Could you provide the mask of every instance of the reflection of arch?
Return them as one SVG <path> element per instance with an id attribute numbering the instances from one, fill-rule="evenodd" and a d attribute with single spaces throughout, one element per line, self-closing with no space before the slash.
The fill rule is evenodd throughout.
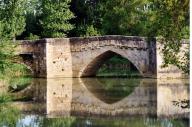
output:
<path id="1" fill-rule="evenodd" d="M 26 86 L 26 87 L 19 91 L 11 93 L 14 95 L 15 99 L 21 99 L 25 98 L 23 99 L 27 98 L 29 101 L 32 100 L 36 102 L 44 102 L 46 98 L 45 99 L 46 95 L 46 86 L 47 80 L 45 79 L 38 78 L 30 80 L 29 85 Z"/>
<path id="2" fill-rule="evenodd" d="M 85 78 L 87 79 L 82 79 L 82 81 L 85 86 L 90 92 L 94 94 L 94 96 L 105 103 L 110 104 L 115 103 L 122 100 L 124 98 L 128 96 L 134 91 L 135 87 L 136 87 L 141 84 L 141 79 L 131 79 L 127 80 L 125 79 L 121 79 L 103 78 Z M 122 82 L 119 81 L 121 80 Z"/>
<path id="3" fill-rule="evenodd" d="M 95 114 L 102 115 L 110 115 L 112 114 L 116 116 L 120 115 L 129 115 L 134 114 L 132 115 L 145 114 L 156 114 L 156 89 L 155 84 L 146 84 L 146 82 L 143 78 L 139 83 L 138 86 L 134 88 L 134 89 L 128 96 L 124 97 L 118 101 L 117 101 L 113 103 L 107 103 L 104 101 L 94 93 L 94 85 L 92 88 L 88 88 L 89 84 L 85 84 L 88 83 L 82 80 L 86 80 L 85 78 L 81 79 L 82 78 L 78 78 L 74 83 L 73 81 L 73 97 L 72 106 L 76 114 L 81 113 Z M 99 90 L 99 87 L 95 88 Z M 89 89 L 93 89 L 93 90 L 91 90 Z"/>
<path id="4" fill-rule="evenodd" d="M 81 72 L 80 77 L 90 77 L 95 76 L 97 72 L 99 69 L 107 59 L 109 59 L 115 55 L 119 55 L 124 58 L 128 59 L 137 69 L 140 73 L 142 76 L 143 74 L 143 72 L 140 65 L 139 66 L 139 61 L 135 58 L 133 57 L 137 57 L 132 54 L 132 55 L 129 54 L 128 56 L 126 53 L 116 52 L 111 50 L 107 50 L 109 51 L 106 51 L 97 56 L 89 63 L 84 67 L 83 71 L 81 71 L 82 73 Z"/>
<path id="5" fill-rule="evenodd" d="M 129 102 L 136 101 L 137 98 L 139 100 L 138 103 L 142 102 L 141 100 L 147 101 L 146 100 L 146 98 L 150 100 L 152 99 L 151 96 L 152 93 L 154 98 L 156 94 L 155 92 L 156 90 L 156 82 L 151 82 L 151 84 L 148 84 L 148 80 L 142 79 L 138 79 L 138 84 L 133 84 L 136 85 L 136 86 L 132 92 L 125 97 L 118 101 L 114 103 L 110 104 L 111 103 L 107 103 L 102 99 L 100 98 L 103 96 L 97 94 L 95 90 L 101 91 L 101 89 L 100 87 L 96 87 L 97 84 L 93 78 L 77 78 L 79 79 L 74 79 L 76 80 L 75 82 L 76 84 L 80 84 L 80 88 L 85 92 L 83 92 L 87 100 L 92 100 L 92 101 L 96 100 L 98 102 L 97 104 L 101 103 L 100 104 L 108 106 L 109 108 L 114 106 L 114 105 L 119 107 L 124 106 L 126 107 L 126 105 L 124 105 L 124 102 Z M 95 85 L 91 85 L 91 84 L 96 83 Z M 88 99 L 88 98 L 92 98 L 93 99 Z M 131 105 L 131 104 L 132 103 L 128 104 Z M 92 83 L 91 81 L 92 79 Z"/>

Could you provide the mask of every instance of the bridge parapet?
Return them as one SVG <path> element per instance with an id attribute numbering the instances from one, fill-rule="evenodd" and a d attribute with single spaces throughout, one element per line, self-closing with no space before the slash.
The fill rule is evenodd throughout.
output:
<path id="1" fill-rule="evenodd" d="M 20 54 L 28 54 L 26 53 L 32 54 L 40 52 L 41 49 L 45 47 L 42 46 L 42 44 L 47 42 L 46 41 L 45 39 L 40 39 L 42 40 L 34 40 L 36 41 L 28 40 L 21 40 L 18 42 L 17 53 Z"/>

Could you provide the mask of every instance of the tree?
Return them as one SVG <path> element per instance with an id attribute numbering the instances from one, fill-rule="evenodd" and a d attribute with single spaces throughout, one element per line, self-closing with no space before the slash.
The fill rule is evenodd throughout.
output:
<path id="1" fill-rule="evenodd" d="M 17 38 L 15 37 L 19 35 L 24 31 L 25 25 L 24 8 L 23 9 L 24 0 L 1 0 L 0 3 L 0 14 L 1 32 L 1 37 L 9 39 L 11 39 L 15 40 Z"/>
<path id="2" fill-rule="evenodd" d="M 20 58 L 16 55 L 15 51 L 16 47 L 16 43 L 12 43 L 14 42 L 11 40 L 15 40 L 16 36 L 21 34 L 23 32 L 25 25 L 25 19 L 23 13 L 23 0 L 12 0 L 6 1 L 8 0 L 4 0 L 0 1 L 0 78 L 12 78 L 10 77 L 15 76 L 23 70 L 24 70 L 24 67 L 16 63 L 16 61 Z"/>
<path id="3" fill-rule="evenodd" d="M 162 51 L 164 55 L 164 67 L 168 66 L 170 64 L 176 65 L 179 68 L 185 72 L 189 74 L 189 50 L 185 49 L 187 50 L 184 54 L 183 58 L 180 58 L 179 54 L 181 51 L 182 39 L 188 39 L 189 37 L 189 0 L 180 1 L 176 0 L 153 0 L 153 6 L 155 10 L 156 20 L 154 20 L 154 25 L 156 29 L 157 33 L 157 36 L 163 37 L 162 42 L 163 47 Z"/>
<path id="4" fill-rule="evenodd" d="M 26 21 L 25 31 L 19 36 L 18 35 L 17 39 L 28 39 L 32 40 L 34 39 L 38 39 L 41 34 L 42 28 L 39 22 L 39 21 L 41 10 L 40 5 L 41 7 L 41 1 L 37 0 L 26 0 L 24 4 L 24 14 Z"/>
<path id="5" fill-rule="evenodd" d="M 99 0 L 72 0 L 71 7 L 72 12 L 76 15 L 76 19 L 75 17 L 72 21 L 75 25 L 75 27 L 70 33 L 71 36 L 94 36 L 99 35 L 101 34 L 100 29 L 101 31 L 101 21 L 102 19 L 100 11 L 99 6 L 98 6 L 100 2 Z"/>
<path id="6" fill-rule="evenodd" d="M 74 17 L 73 13 L 69 10 L 69 3 L 72 1 L 68 0 L 42 0 L 41 7 L 42 11 L 42 15 L 41 24 L 43 29 L 42 34 L 43 37 L 65 37 L 69 31 L 73 29 L 73 25 L 69 23 L 69 20 L 73 18 L 75 18 Z"/>
<path id="7" fill-rule="evenodd" d="M 100 2 L 100 8 L 102 15 L 103 19 L 102 20 L 102 28 L 103 34 L 107 34 L 124 35 L 131 35 L 135 36 L 138 35 L 142 35 L 146 33 L 144 31 L 143 33 L 144 24 L 147 20 L 145 12 L 144 7 L 148 2 L 147 0 L 116 0 L 110 1 L 112 0 L 102 0 L 102 2 Z"/>

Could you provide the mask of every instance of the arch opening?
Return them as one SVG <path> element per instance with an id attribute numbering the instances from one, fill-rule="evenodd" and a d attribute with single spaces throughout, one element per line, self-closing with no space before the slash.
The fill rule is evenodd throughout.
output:
<path id="1" fill-rule="evenodd" d="M 33 65 L 34 67 L 33 63 L 34 59 L 33 61 L 33 54 L 19 54 L 20 60 L 18 64 L 21 64 L 23 66 L 25 74 L 27 75 L 25 76 L 29 76 L 34 74 Z"/>
<path id="2" fill-rule="evenodd" d="M 92 60 L 92 62 L 88 64 L 82 73 L 80 77 L 127 77 L 131 76 L 135 77 L 137 76 L 141 77 L 141 73 L 140 72 L 134 64 L 127 58 L 115 52 L 109 50 L 96 57 L 96 58 Z"/>

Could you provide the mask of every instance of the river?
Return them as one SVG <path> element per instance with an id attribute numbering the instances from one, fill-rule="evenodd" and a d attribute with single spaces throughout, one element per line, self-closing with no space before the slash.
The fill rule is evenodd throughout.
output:
<path id="1" fill-rule="evenodd" d="M 9 126 L 22 127 L 96 127 L 189 127 L 189 79 L 161 79 L 139 78 L 69 78 L 43 79 L 35 78 L 31 80 L 30 84 L 18 91 L 11 92 L 11 95 L 16 97 L 15 101 L 11 102 L 11 109 L 7 108 L 9 112 L 7 114 L 1 110 L 0 115 L 0 126 L 5 127 Z M 18 110 L 12 110 L 13 107 Z M 10 117 L 13 115 L 15 118 Z"/>

